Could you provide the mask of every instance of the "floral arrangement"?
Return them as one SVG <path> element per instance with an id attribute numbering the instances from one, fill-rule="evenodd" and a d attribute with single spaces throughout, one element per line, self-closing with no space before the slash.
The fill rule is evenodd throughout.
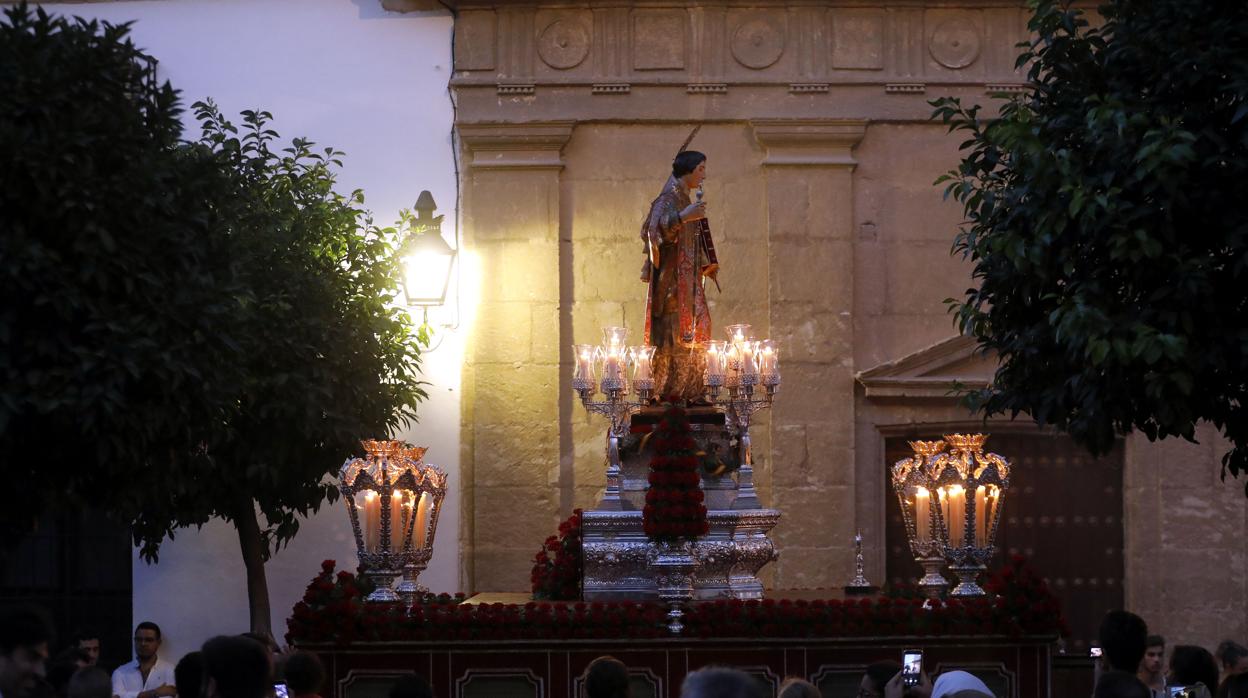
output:
<path id="1" fill-rule="evenodd" d="M 532 592 L 535 599 L 552 600 L 575 600 L 580 598 L 580 587 L 582 575 L 581 509 L 576 509 L 571 517 L 559 525 L 557 535 L 550 536 L 536 555 L 531 573 Z"/>
<path id="2" fill-rule="evenodd" d="M 1023 555 L 1011 555 L 1004 566 L 995 571 L 983 587 L 987 593 L 996 597 L 1004 612 L 1015 621 L 1022 632 L 1029 633 L 1039 632 L 1056 627 L 1062 637 L 1070 635 L 1069 627 L 1063 615 L 1060 601 L 1050 590 L 1040 574 L 1028 564 Z"/>
<path id="3" fill-rule="evenodd" d="M 439 641 L 462 640 L 670 638 L 665 625 L 667 607 L 657 603 L 587 603 L 465 604 L 463 595 L 426 595 L 412 605 L 363 603 L 364 581 L 347 571 L 334 573 L 334 561 L 326 561 L 288 620 L 287 642 L 346 644 L 358 641 Z M 991 577 L 985 588 L 999 596 L 931 602 L 916 598 L 869 598 L 857 600 L 726 600 L 692 604 L 684 618 L 687 637 L 714 638 L 772 637 L 783 638 L 814 638 L 959 635 L 980 636 L 1064 635 L 1069 633 L 1058 602 L 1038 575 L 1020 557 L 1014 557 Z"/>
<path id="4" fill-rule="evenodd" d="M 650 462 L 649 485 L 643 510 L 644 531 L 653 542 L 670 542 L 693 539 L 709 531 L 700 483 L 699 469 L 700 463 L 685 410 L 670 402 L 663 416 L 656 426 L 651 442 L 654 453 Z"/>

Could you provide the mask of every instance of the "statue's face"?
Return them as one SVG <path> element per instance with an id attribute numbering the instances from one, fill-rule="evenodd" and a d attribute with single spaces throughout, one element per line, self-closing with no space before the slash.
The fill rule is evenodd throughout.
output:
<path id="1" fill-rule="evenodd" d="M 701 186 L 706 177 L 706 161 L 704 160 L 691 172 L 682 178 L 688 189 L 696 189 Z"/>

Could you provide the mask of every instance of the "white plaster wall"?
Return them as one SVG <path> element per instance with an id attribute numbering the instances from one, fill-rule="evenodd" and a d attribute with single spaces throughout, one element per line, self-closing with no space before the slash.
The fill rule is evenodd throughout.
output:
<path id="1" fill-rule="evenodd" d="M 421 189 L 430 189 L 446 219 L 443 230 L 452 240 L 456 191 L 451 146 L 452 111 L 446 89 L 450 71 L 452 22 L 448 13 L 389 13 L 380 9 L 380 0 L 163 0 L 82 4 L 45 3 L 49 11 L 119 22 L 134 20 L 134 42 L 159 60 L 161 72 L 182 92 L 184 105 L 211 96 L 228 116 L 253 107 L 273 112 L 273 127 L 287 139 L 298 135 L 346 152 L 339 190 L 362 188 L 378 223 L 393 222 L 400 207 L 412 207 Z M 160 563 L 150 566 L 134 556 L 134 621 L 151 620 L 161 624 L 166 639 L 161 656 L 174 661 L 215 634 L 244 632 L 249 626 L 244 572 L 233 527 L 215 521 L 201 530 L 186 529 L 162 546 Z M 439 347 L 426 356 L 425 371 L 430 399 L 419 407 L 421 422 L 398 436 L 430 447 L 427 460 L 449 471 L 451 488 L 441 520 L 432 562 L 421 580 L 434 591 L 459 591 L 459 393 L 464 323 L 459 330 L 444 332 Z M 285 618 L 324 559 L 337 559 L 340 569 L 355 567 L 355 552 L 341 502 L 304 521 L 299 536 L 267 564 L 275 634 L 285 634 Z M 198 135 L 188 112 L 188 135 Z"/>

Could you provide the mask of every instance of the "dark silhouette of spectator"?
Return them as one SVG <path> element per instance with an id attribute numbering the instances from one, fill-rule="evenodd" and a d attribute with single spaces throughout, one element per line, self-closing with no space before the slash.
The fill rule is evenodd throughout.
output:
<path id="1" fill-rule="evenodd" d="M 790 677 L 782 683 L 777 693 L 777 698 L 822 698 L 822 694 L 815 685 L 803 679 L 794 677 Z"/>
<path id="2" fill-rule="evenodd" d="M 1103 649 L 1102 664 L 1106 671 L 1113 670 L 1136 674 L 1146 653 L 1148 633 L 1147 626 L 1140 616 L 1123 610 L 1115 610 L 1107 613 L 1101 623 L 1098 635 L 1100 645 Z"/>
<path id="3" fill-rule="evenodd" d="M 1235 674 L 1224 680 L 1217 694 L 1217 698 L 1248 698 L 1248 672 Z"/>
<path id="4" fill-rule="evenodd" d="M 45 614 L 32 607 L 15 607 L 0 610 L 0 694 L 7 698 L 29 698 L 42 685 L 45 674 L 45 664 L 53 637 L 52 627 Z"/>
<path id="5" fill-rule="evenodd" d="M 592 661 L 588 666 L 585 672 L 585 698 L 629 698 L 630 693 L 628 669 L 620 660 L 610 656 L 601 656 Z"/>
<path id="6" fill-rule="evenodd" d="M 204 681 L 204 662 L 202 653 L 198 651 L 193 651 L 183 656 L 177 664 L 174 671 L 177 698 L 201 698 L 202 688 Z"/>
<path id="7" fill-rule="evenodd" d="M 1219 674 L 1217 664 L 1212 654 L 1200 646 L 1179 645 L 1173 648 L 1169 665 L 1169 684 L 1173 686 L 1194 686 L 1198 684 L 1206 688 L 1210 696 L 1217 688 Z"/>
<path id="8" fill-rule="evenodd" d="M 97 666 L 87 666 L 74 673 L 68 683 L 67 698 L 108 698 L 112 695 L 110 674 Z"/>
<path id="9" fill-rule="evenodd" d="M 174 684 L 173 665 L 159 658 L 159 649 L 163 640 L 162 632 L 158 625 L 148 620 L 137 624 L 134 634 L 134 646 L 136 659 L 117 668 L 112 675 L 112 695 L 122 698 L 168 698 L 176 695 Z"/>
<path id="10" fill-rule="evenodd" d="M 46 680 L 53 692 L 57 696 L 66 696 L 71 677 L 79 670 L 90 665 L 90 658 L 88 653 L 75 646 L 70 646 L 61 651 L 47 664 L 46 673 Z"/>
<path id="11" fill-rule="evenodd" d="M 91 628 L 81 629 L 76 630 L 71 638 L 70 646 L 82 650 L 88 654 L 90 666 L 97 666 L 100 655 L 101 649 L 100 635 L 95 629 Z"/>
<path id="12" fill-rule="evenodd" d="M 206 642 L 201 649 L 206 677 L 204 698 L 263 698 L 272 688 L 270 681 L 271 668 L 266 648 L 255 640 L 240 636 L 217 636 Z"/>
<path id="13" fill-rule="evenodd" d="M 1149 635 L 1146 642 L 1146 652 L 1137 673 L 1138 678 L 1149 688 L 1152 698 L 1167 698 L 1164 655 L 1165 651 L 1165 639 L 1159 635 Z"/>
<path id="14" fill-rule="evenodd" d="M 1221 666 L 1221 677 L 1223 681 L 1230 676 L 1248 672 L 1248 648 L 1234 641 L 1228 639 L 1221 642 L 1215 651 L 1215 656 Z"/>
<path id="15" fill-rule="evenodd" d="M 320 694 L 325 678 L 324 668 L 316 654 L 304 651 L 296 651 L 288 656 L 285 660 L 284 674 L 289 693 L 292 698 L 320 698 Z"/>
<path id="16" fill-rule="evenodd" d="M 942 673 L 937 678 L 930 692 L 931 698 L 993 698 L 993 694 L 982 680 L 968 672 L 955 670 Z"/>
<path id="17" fill-rule="evenodd" d="M 901 671 L 901 663 L 894 660 L 881 660 L 868 665 L 861 681 L 858 694 L 858 698 L 882 698 L 885 694 L 885 688 L 889 681 Z"/>
<path id="18" fill-rule="evenodd" d="M 1151 698 L 1151 691 L 1136 674 L 1115 670 L 1102 673 L 1097 682 L 1094 693 L 1094 698 Z"/>
<path id="19" fill-rule="evenodd" d="M 740 670 L 724 667 L 706 667 L 689 673 L 683 682 L 680 694 L 683 698 L 766 698 L 767 693 L 762 686 L 755 678 Z"/>
<path id="20" fill-rule="evenodd" d="M 414 674 L 407 674 L 397 679 L 391 687 L 387 698 L 433 698 L 432 688 L 429 683 L 424 677 Z"/>

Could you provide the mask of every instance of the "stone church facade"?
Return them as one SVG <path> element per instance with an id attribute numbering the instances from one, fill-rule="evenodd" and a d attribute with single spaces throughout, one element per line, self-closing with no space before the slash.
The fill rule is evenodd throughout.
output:
<path id="1" fill-rule="evenodd" d="M 478 257 L 483 281 L 462 377 L 462 577 L 466 589 L 517 590 L 540 543 L 574 507 L 592 507 L 604 482 L 601 422 L 584 414 L 569 387 L 572 343 L 596 342 L 600 326 L 623 324 L 640 333 L 644 301 L 638 231 L 643 212 L 665 181 L 671 157 L 695 124 L 703 126 L 691 146 L 709 155 L 706 199 L 722 267 L 723 294 L 709 291 L 715 328 L 744 321 L 781 343 L 783 394 L 758 431 L 756 478 L 764 501 L 784 512 L 775 534 L 781 557 L 766 579 L 773 588 L 836 588 L 852 577 L 854 530 L 866 537 L 868 574 L 874 580 L 903 576 L 905 559 L 890 523 L 886 464 L 903 439 L 970 429 L 993 432 L 989 447 L 1016 461 L 1016 504 L 1005 547 L 1071 571 L 1051 580 L 1063 591 L 1099 601 L 1066 605 L 1069 612 L 1098 616 L 1110 602 L 1135 610 L 1174 644 L 1248 637 L 1248 510 L 1240 483 L 1218 481 L 1221 444 L 1212 429 L 1202 430 L 1200 445 L 1127 437 L 1113 455 L 1094 461 L 1062 437 L 1025 423 L 981 423 L 948 397 L 952 382 L 984 383 L 994 368 L 954 329 L 943 300 L 960 295 L 970 283 L 968 263 L 949 255 L 961 212 L 932 181 L 957 163 L 959 138 L 931 119 L 930 99 L 948 95 L 985 104 L 1022 88 L 1024 76 L 1013 68 L 1028 17 L 1024 4 L 991 0 L 863 2 L 613 0 L 522 2 L 456 1 L 453 91 L 457 106 L 464 247 Z"/>

